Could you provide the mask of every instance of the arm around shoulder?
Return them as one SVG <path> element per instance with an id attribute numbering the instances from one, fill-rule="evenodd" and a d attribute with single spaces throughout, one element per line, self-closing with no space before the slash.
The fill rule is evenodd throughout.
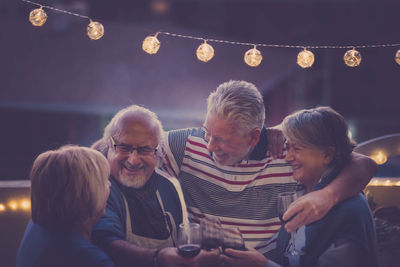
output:
<path id="1" fill-rule="evenodd" d="M 349 163 L 344 167 L 337 177 L 327 186 L 322 190 L 330 197 L 332 202 L 332 206 L 347 198 L 351 197 L 357 194 L 364 189 L 364 188 L 369 182 L 377 170 L 377 164 L 373 160 L 366 156 L 353 152 L 350 159 Z"/>
<path id="2" fill-rule="evenodd" d="M 353 152 L 349 163 L 344 167 L 336 178 L 328 185 L 323 189 L 314 191 L 307 194 L 297 200 L 292 204 L 284 215 L 282 219 L 287 220 L 293 216 L 296 216 L 285 225 L 286 231 L 291 232 L 303 225 L 311 223 L 320 219 L 328 213 L 330 209 L 340 202 L 359 193 L 368 183 L 377 170 L 377 165 L 369 158 L 360 154 Z"/>

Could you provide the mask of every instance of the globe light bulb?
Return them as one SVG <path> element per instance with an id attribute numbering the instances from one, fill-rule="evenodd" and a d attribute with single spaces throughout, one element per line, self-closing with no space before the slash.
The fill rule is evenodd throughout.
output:
<path id="1" fill-rule="evenodd" d="M 43 25 L 46 21 L 47 19 L 47 15 L 45 11 L 44 11 L 41 6 L 40 8 L 32 10 L 29 15 L 29 20 L 32 24 L 33 26 L 37 26 L 39 27 Z"/>
<path id="2" fill-rule="evenodd" d="M 149 54 L 156 54 L 158 51 L 160 47 L 160 43 L 158 39 L 157 40 L 158 33 L 157 33 L 153 36 L 147 36 L 144 40 L 142 44 L 142 50 Z"/>
<path id="3" fill-rule="evenodd" d="M 207 62 L 213 58 L 214 54 L 214 50 L 212 46 L 208 44 L 207 43 L 205 39 L 204 42 L 204 43 L 199 46 L 196 51 L 197 58 L 201 61 L 206 62 Z"/>
<path id="4" fill-rule="evenodd" d="M 353 48 L 353 49 L 346 51 L 346 53 L 344 55 L 344 60 L 346 65 L 350 67 L 355 67 L 360 65 L 362 58 L 360 52 L 359 52 Z"/>
<path id="5" fill-rule="evenodd" d="M 313 65 L 314 61 L 314 54 L 310 51 L 305 48 L 304 49 L 304 50 L 298 53 L 297 58 L 297 63 L 300 67 L 305 68 L 309 68 Z"/>
<path id="6" fill-rule="evenodd" d="M 104 28 L 102 24 L 98 22 L 90 20 L 90 22 L 87 27 L 87 34 L 89 38 L 93 40 L 97 40 L 103 37 L 104 33 Z"/>
<path id="7" fill-rule="evenodd" d="M 250 49 L 246 52 L 244 56 L 244 60 L 246 64 L 252 67 L 256 67 L 260 64 L 262 60 L 262 56 L 260 51 L 256 49 L 256 46 L 253 47 L 255 48 Z"/>
<path id="8" fill-rule="evenodd" d="M 395 55 L 395 59 L 396 63 L 400 65 L 400 49 L 398 50 L 397 51 Z"/>

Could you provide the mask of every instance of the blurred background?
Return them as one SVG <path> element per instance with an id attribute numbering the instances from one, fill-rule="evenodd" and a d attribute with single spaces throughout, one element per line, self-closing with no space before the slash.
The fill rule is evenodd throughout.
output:
<path id="1" fill-rule="evenodd" d="M 362 45 L 400 43 L 398 28 L 400 3 L 396 1 L 370 1 L 342 0 L 338 1 L 258 0 L 145 0 L 126 1 L 82 0 L 36 1 L 42 4 L 88 16 L 102 23 L 106 29 L 104 37 L 96 41 L 90 40 L 85 32 L 89 20 L 45 9 L 49 19 L 42 27 L 33 27 L 28 19 L 29 12 L 38 6 L 15 0 L 3 0 L 0 4 L 0 70 L 1 79 L 0 96 L 0 116 L 2 122 L 0 160 L 0 180 L 26 179 L 34 157 L 45 150 L 69 143 L 89 146 L 102 135 L 103 128 L 116 111 L 131 104 L 143 105 L 157 113 L 166 129 L 201 125 L 205 114 L 207 95 L 221 83 L 232 79 L 249 81 L 255 84 L 264 95 L 267 113 L 266 125 L 275 125 L 294 110 L 328 104 L 344 115 L 357 142 L 361 142 L 386 134 L 400 132 L 400 66 L 394 60 L 395 53 L 400 47 L 358 49 L 363 57 L 360 67 L 350 68 L 343 63 L 343 56 L 347 49 L 314 49 L 315 63 L 311 69 L 303 69 L 296 65 L 297 54 L 301 49 L 258 47 L 264 56 L 260 66 L 253 68 L 243 63 L 243 53 L 253 47 L 214 43 L 209 43 L 215 48 L 215 57 L 207 63 L 197 60 L 195 52 L 201 41 L 158 35 L 162 46 L 156 55 L 150 55 L 142 51 L 141 44 L 146 36 L 160 31 L 240 42 L 299 45 Z"/>
<path id="2" fill-rule="evenodd" d="M 400 133 L 400 66 L 393 60 L 398 47 L 357 49 L 363 55 L 360 67 L 350 68 L 343 63 L 343 56 L 347 49 L 311 49 L 315 56 L 315 63 L 311 69 L 303 69 L 296 65 L 296 58 L 301 49 L 258 47 L 264 57 L 261 65 L 253 69 L 243 62 L 243 54 L 252 47 L 209 42 L 215 48 L 215 57 L 207 63 L 197 60 L 195 52 L 201 41 L 158 35 L 162 47 L 155 56 L 147 54 L 141 50 L 142 40 L 148 35 L 161 31 L 206 38 L 240 42 L 297 45 L 364 45 L 400 43 L 399 26 L 400 2 L 395 0 L 330 0 L 320 1 L 298 0 L 137 0 L 133 1 L 75 0 L 35 1 L 38 3 L 88 16 L 104 25 L 106 35 L 98 41 L 90 40 L 85 33 L 88 20 L 45 9 L 49 19 L 42 27 L 33 27 L 28 19 L 29 12 L 38 7 L 18 0 L 1 0 L 0 5 L 0 119 L 1 123 L 0 178 L 5 188 L 0 195 L 0 212 L 20 209 L 22 213 L 6 213 L 25 226 L 29 208 L 19 203 L 11 204 L 10 199 L 20 195 L 23 202 L 29 195 L 29 183 L 22 183 L 15 180 L 27 180 L 31 165 L 35 157 L 43 151 L 71 143 L 88 146 L 101 137 L 104 126 L 118 110 L 132 104 L 142 105 L 157 112 L 166 130 L 201 125 L 205 116 L 207 95 L 221 83 L 232 79 L 249 81 L 255 84 L 263 94 L 267 112 L 266 125 L 271 126 L 278 124 L 285 116 L 299 109 L 329 104 L 347 119 L 352 137 L 359 143 L 367 142 L 366 154 L 371 155 L 380 151 L 382 145 L 391 148 L 391 153 L 380 167 L 374 190 L 391 184 L 391 194 L 375 192 L 375 203 L 378 195 L 387 198 L 381 202 L 399 205 L 400 165 L 400 139 L 370 144 L 370 140 L 386 135 Z M 0 250 L 5 255 L 8 247 L 15 251 L 20 239 L 10 237 L 11 243 L 0 244 Z M 18 226 L 2 220 L 3 233 L 12 233 Z M 394 236 L 391 227 L 383 238 Z M 3 266 L 13 266 L 14 257 Z"/>

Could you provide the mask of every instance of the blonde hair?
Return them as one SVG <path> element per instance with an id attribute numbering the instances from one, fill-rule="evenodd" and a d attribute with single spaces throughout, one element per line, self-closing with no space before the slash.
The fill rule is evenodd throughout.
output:
<path id="1" fill-rule="evenodd" d="M 110 168 L 108 163 L 104 156 L 99 152 L 89 148 L 69 145 L 70 146 L 64 146 L 56 150 L 47 151 L 39 155 L 34 162 L 30 173 L 31 189 L 32 220 L 39 225 L 50 228 L 68 230 L 81 224 L 90 218 L 97 216 L 104 207 L 107 195 L 108 187 L 107 183 L 110 173 Z"/>
<path id="2" fill-rule="evenodd" d="M 207 100 L 207 116 L 210 114 L 214 114 L 219 118 L 229 120 L 236 123 L 240 128 L 241 130 L 245 130 L 248 132 L 255 128 L 262 130 L 264 124 L 265 116 L 265 109 L 262 96 L 254 84 L 244 81 L 234 81 L 232 80 L 219 85 L 215 91 L 210 94 Z"/>

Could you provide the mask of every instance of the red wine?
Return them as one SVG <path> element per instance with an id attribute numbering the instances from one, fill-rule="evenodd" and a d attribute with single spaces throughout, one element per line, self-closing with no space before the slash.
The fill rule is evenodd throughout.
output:
<path id="1" fill-rule="evenodd" d="M 205 238 L 207 239 L 203 239 L 202 246 L 203 249 L 208 250 L 214 249 L 219 247 L 219 243 L 220 243 L 218 239 L 216 238 Z"/>
<path id="2" fill-rule="evenodd" d="M 195 244 L 184 244 L 186 245 L 182 245 L 178 246 L 178 250 L 179 254 L 183 256 L 184 257 L 189 258 L 197 256 L 200 252 L 201 249 L 199 245 Z"/>

